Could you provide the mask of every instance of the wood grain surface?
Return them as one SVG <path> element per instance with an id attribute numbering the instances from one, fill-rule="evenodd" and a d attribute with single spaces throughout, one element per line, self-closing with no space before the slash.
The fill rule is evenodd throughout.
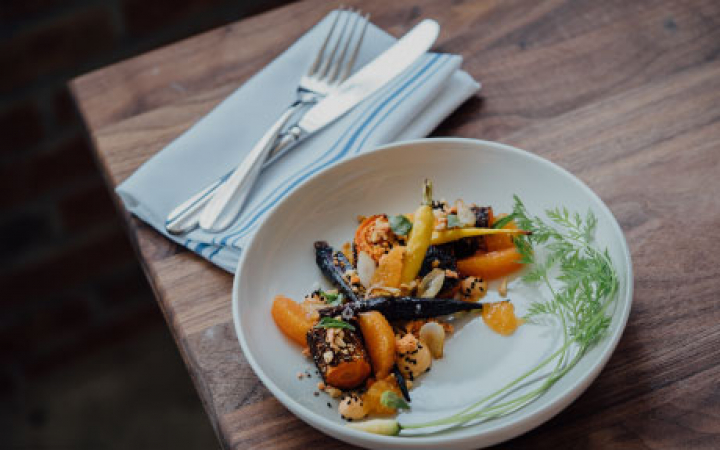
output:
<path id="1" fill-rule="evenodd" d="M 619 347 L 595 383 L 569 408 L 539 428 L 504 444 L 503 448 L 669 448 L 720 449 L 720 241 L 714 235 L 720 223 L 720 1 L 599 1 L 370 0 L 352 3 L 371 13 L 373 22 L 399 36 L 424 17 L 435 18 L 443 27 L 436 50 L 464 55 L 464 68 L 484 85 L 479 96 L 468 101 L 436 130 L 435 136 L 459 136 L 495 140 L 517 146 L 547 158 L 576 174 L 608 204 L 628 237 L 635 269 L 635 295 L 632 313 Z M 115 186 L 272 59 L 335 6 L 333 1 L 305 0 L 97 71 L 73 81 L 72 88 L 96 143 L 99 160 L 111 186 Z M 224 448 L 342 448 L 343 444 L 321 434 L 295 418 L 267 392 L 244 360 L 232 328 L 230 298 L 232 277 L 128 216 L 129 230 L 162 309 Z"/>

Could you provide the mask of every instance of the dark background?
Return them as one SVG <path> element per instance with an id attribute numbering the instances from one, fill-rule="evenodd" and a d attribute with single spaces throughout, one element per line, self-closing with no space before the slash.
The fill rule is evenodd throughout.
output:
<path id="1" fill-rule="evenodd" d="M 289 2 L 283 0 L 1 0 L 0 5 L 0 193 L 0 333 L 0 448 L 20 449 L 183 448 L 215 448 L 218 444 L 137 261 L 92 155 L 89 137 L 66 86 L 69 78 Z"/>

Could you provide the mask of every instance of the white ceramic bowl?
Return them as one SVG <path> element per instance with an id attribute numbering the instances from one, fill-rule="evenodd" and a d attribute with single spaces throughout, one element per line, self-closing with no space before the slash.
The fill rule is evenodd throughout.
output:
<path id="1" fill-rule="evenodd" d="M 464 139 L 427 139 L 390 145 L 341 163 L 314 176 L 282 201 L 271 213 L 241 257 L 233 289 L 233 311 L 237 334 L 246 358 L 268 389 L 292 412 L 312 426 L 336 438 L 359 446 L 388 449 L 461 449 L 488 446 L 522 434 L 551 418 L 579 396 L 596 377 L 612 354 L 625 326 L 631 306 L 633 282 L 630 254 L 622 232 L 608 208 L 585 184 L 553 163 L 521 150 L 493 142 Z M 308 370 L 315 373 L 312 363 L 300 354 L 300 349 L 282 335 L 273 322 L 269 310 L 274 296 L 281 293 L 299 301 L 319 281 L 325 283 L 314 262 L 313 241 L 324 240 L 338 248 L 353 235 L 357 215 L 411 213 L 420 202 L 422 181 L 428 177 L 434 182 L 435 197 L 493 206 L 496 213 L 511 211 L 513 194 L 519 195 L 531 213 L 543 216 L 546 209 L 561 206 L 584 213 L 590 208 L 599 219 L 595 241 L 609 250 L 620 278 L 620 289 L 609 332 L 570 372 L 535 402 L 503 418 L 428 435 L 388 437 L 361 432 L 344 427 L 335 407 L 327 408 L 328 396 L 313 396 L 318 378 L 297 380 L 296 372 Z M 402 424 L 447 416 L 483 397 L 538 363 L 560 345 L 561 330 L 551 325 L 522 325 L 512 337 L 502 337 L 488 330 L 479 317 L 461 323 L 446 344 L 445 354 L 412 390 L 412 412 L 399 415 Z M 517 280 L 511 282 L 509 294 L 519 313 L 541 293 Z M 496 288 L 491 287 L 485 301 L 499 300 Z"/>

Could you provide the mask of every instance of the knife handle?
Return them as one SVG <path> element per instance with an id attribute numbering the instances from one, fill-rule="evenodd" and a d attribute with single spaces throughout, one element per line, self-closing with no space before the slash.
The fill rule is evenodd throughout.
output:
<path id="1" fill-rule="evenodd" d="M 167 232 L 173 235 L 179 235 L 191 231 L 197 227 L 200 214 L 211 198 L 214 193 L 221 184 L 230 176 L 231 172 L 229 172 L 222 177 L 218 179 L 208 186 L 179 205 L 171 211 L 165 223 L 165 228 Z"/>
<path id="2" fill-rule="evenodd" d="M 170 213 L 165 223 L 165 229 L 171 234 L 176 235 L 180 235 L 191 231 L 198 226 L 200 215 L 203 209 L 208 203 L 219 186 L 223 184 L 230 176 L 234 172 L 230 171 L 173 209 Z M 305 138 L 307 134 L 302 131 L 299 127 L 293 126 L 279 137 L 263 165 L 263 170 L 269 166 L 281 157 L 288 151 Z"/>
<path id="3" fill-rule="evenodd" d="M 218 232 L 224 230 L 230 226 L 241 211 L 250 192 L 261 170 L 281 131 L 287 124 L 295 112 L 295 108 L 289 108 L 263 136 L 241 163 L 224 183 L 216 189 L 215 193 L 202 211 L 199 221 L 200 227 L 209 232 Z"/>

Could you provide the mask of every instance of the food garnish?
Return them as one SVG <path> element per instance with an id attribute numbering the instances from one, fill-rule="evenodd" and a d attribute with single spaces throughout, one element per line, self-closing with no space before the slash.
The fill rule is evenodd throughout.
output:
<path id="1" fill-rule="evenodd" d="M 402 215 L 397 215 L 390 218 L 389 223 L 392 230 L 396 235 L 401 236 L 407 236 L 412 228 L 412 223 L 406 216 L 401 214 Z"/>
<path id="2" fill-rule="evenodd" d="M 354 331 L 356 327 L 340 319 L 336 319 L 331 317 L 322 317 L 318 323 L 313 328 L 343 328 L 348 329 Z"/>
<path id="3" fill-rule="evenodd" d="M 391 391 L 385 391 L 381 396 L 380 400 L 383 405 L 389 408 L 398 409 L 410 409 L 410 407 L 406 401 L 401 397 L 398 396 L 395 392 Z"/>

